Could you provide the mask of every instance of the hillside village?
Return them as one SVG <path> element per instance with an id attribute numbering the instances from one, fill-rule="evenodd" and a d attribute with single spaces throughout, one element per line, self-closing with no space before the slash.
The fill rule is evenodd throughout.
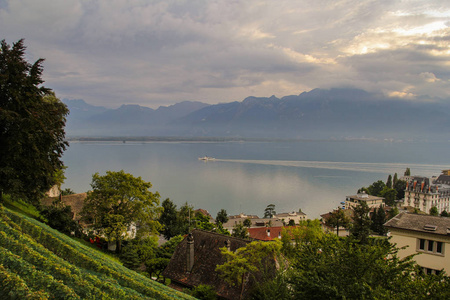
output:
<path id="1" fill-rule="evenodd" d="M 274 204 L 268 204 L 262 216 L 240 214 L 232 217 L 222 208 L 214 219 L 205 208 L 195 208 L 187 203 L 178 207 L 168 198 L 160 202 L 160 193 L 150 191 L 152 184 L 123 171 L 108 171 L 104 174 L 95 173 L 92 177 L 91 191 L 79 194 L 59 188 L 64 180 L 64 164 L 61 159 L 68 145 L 64 130 L 68 109 L 51 90 L 42 86 L 42 59 L 30 64 L 25 59 L 25 47 L 22 39 L 11 46 L 2 40 L 0 56 L 0 98 L 2 102 L 0 124 L 0 299 L 319 299 L 450 299 L 450 220 L 449 216 L 450 169 L 430 178 L 411 175 L 408 167 L 401 179 L 395 174 L 386 180 L 379 180 L 336 202 L 339 207 L 323 213 L 320 219 L 311 219 L 301 209 L 293 208 L 291 212 L 277 212 Z"/>
<path id="2" fill-rule="evenodd" d="M 172 287 L 179 290 L 190 289 L 203 285 L 211 286 L 219 297 L 226 299 L 236 299 L 241 293 L 216 273 L 216 267 L 225 262 L 221 248 L 226 247 L 232 253 L 254 241 L 272 242 L 278 240 L 288 239 L 293 244 L 297 243 L 299 238 L 296 234 L 303 229 L 316 226 L 324 233 L 346 237 L 354 235 L 355 210 L 364 205 L 367 220 L 372 220 L 372 226 L 376 221 L 376 215 L 382 211 L 382 232 L 376 232 L 375 227 L 370 227 L 370 236 L 376 239 L 390 237 L 390 242 L 399 247 L 398 258 L 403 259 L 418 253 L 413 259 L 425 274 L 447 274 L 450 270 L 449 258 L 450 252 L 450 220 L 447 213 L 449 209 L 449 170 L 444 170 L 441 175 L 430 178 L 419 176 L 404 176 L 399 179 L 406 182 L 405 198 L 396 200 L 392 206 L 387 205 L 383 197 L 367 194 L 364 190 L 354 195 L 347 196 L 338 209 L 321 215 L 321 220 L 310 220 L 302 210 L 285 213 L 276 213 L 274 205 L 268 205 L 264 217 L 243 214 L 226 216 L 222 210 L 215 219 L 204 209 L 192 209 L 192 216 L 189 220 L 190 224 L 186 229 L 181 240 L 167 265 L 161 273 L 163 277 L 170 279 Z M 55 188 L 52 195 L 43 201 L 43 205 L 64 205 L 71 206 L 74 220 L 81 222 L 82 208 L 88 193 L 65 195 L 61 195 Z M 136 223 L 128 228 L 127 239 L 136 238 Z M 249 280 L 243 288 L 244 294 L 252 289 L 255 283 Z M 343 215 L 341 224 L 333 223 L 332 219 L 339 214 Z M 109 243 L 109 251 L 116 250 L 115 243 Z M 168 242 L 162 234 L 159 243 Z M 219 231 L 212 227 L 220 226 L 223 230 Z M 211 227 L 205 226 L 205 222 L 211 224 Z M 430 212 L 431 207 L 436 208 Z"/>

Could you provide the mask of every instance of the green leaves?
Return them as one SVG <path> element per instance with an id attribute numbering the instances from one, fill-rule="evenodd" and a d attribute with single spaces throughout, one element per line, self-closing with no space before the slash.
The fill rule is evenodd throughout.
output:
<path id="1" fill-rule="evenodd" d="M 25 47 L 22 39 L 10 47 L 3 39 L 1 43 L 0 58 L 0 146 L 0 189 L 15 197 L 22 197 L 35 204 L 43 194 L 53 185 L 59 183 L 54 175 L 64 167 L 61 157 L 68 144 L 65 140 L 64 128 L 68 111 L 67 107 L 47 88 L 40 86 L 43 82 L 41 78 L 43 69 L 42 64 L 43 60 L 39 59 L 32 65 L 25 60 Z"/>
<path id="2" fill-rule="evenodd" d="M 86 220 L 92 220 L 92 227 L 112 241 L 118 242 L 117 252 L 120 252 L 120 242 L 127 237 L 127 230 L 133 223 L 138 225 L 139 230 L 135 233 L 139 236 L 149 233 L 156 233 L 161 227 L 157 219 L 161 209 L 159 206 L 159 194 L 150 192 L 151 183 L 143 181 L 141 177 L 136 177 L 121 170 L 120 172 L 107 171 L 106 175 L 100 176 L 97 172 L 93 176 L 91 185 L 93 190 L 88 193 L 83 209 L 82 214 Z"/>

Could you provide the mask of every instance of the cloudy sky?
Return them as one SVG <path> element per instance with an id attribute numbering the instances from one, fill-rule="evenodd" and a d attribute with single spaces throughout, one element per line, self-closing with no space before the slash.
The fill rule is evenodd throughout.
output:
<path id="1" fill-rule="evenodd" d="M 353 87 L 415 100 L 425 95 L 450 100 L 450 1 L 428 0 L 423 1 L 413 0 L 333 0 L 275 0 L 268 1 L 258 0 L 179 0 L 175 1 L 127 0 L 0 0 L 0 38 L 12 43 L 24 37 L 27 48 L 27 58 L 31 61 L 45 57 L 44 70 L 45 86 L 53 89 L 60 98 L 83 99 L 89 103 L 111 107 L 133 103 L 155 108 L 189 100 L 212 103 L 240 101 L 249 96 L 283 96 L 296 94 L 316 88 Z"/>

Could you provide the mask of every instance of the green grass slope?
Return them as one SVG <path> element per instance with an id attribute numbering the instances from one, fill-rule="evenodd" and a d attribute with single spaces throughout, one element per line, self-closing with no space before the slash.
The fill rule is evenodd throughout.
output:
<path id="1" fill-rule="evenodd" d="M 190 296 L 167 287 L 124 267 L 110 258 L 106 255 L 76 241 L 36 220 L 5 208 L 0 205 L 0 299 L 195 299 Z"/>

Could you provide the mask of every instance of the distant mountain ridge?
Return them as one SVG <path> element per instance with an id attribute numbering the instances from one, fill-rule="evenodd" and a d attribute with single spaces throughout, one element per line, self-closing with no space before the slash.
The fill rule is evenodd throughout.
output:
<path id="1" fill-rule="evenodd" d="M 160 107 L 156 110 L 138 105 L 124 105 L 116 109 L 109 109 L 93 106 L 79 100 L 63 100 L 68 106 L 71 112 L 67 123 L 67 136 L 146 136 L 217 137 L 296 138 L 315 138 L 320 139 L 339 138 L 432 138 L 442 138 L 449 135 L 450 121 L 449 105 L 439 102 L 409 101 L 397 98 L 386 98 L 381 95 L 357 89 L 315 89 L 309 92 L 278 98 L 274 96 L 268 97 L 248 97 L 241 102 L 234 102 L 211 105 L 199 102 L 191 102 L 187 101 L 166 107 Z"/>

